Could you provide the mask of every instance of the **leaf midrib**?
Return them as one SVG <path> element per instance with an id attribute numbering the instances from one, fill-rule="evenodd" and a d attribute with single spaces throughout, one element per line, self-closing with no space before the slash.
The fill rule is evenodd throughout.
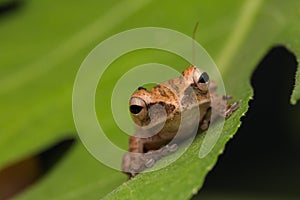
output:
<path id="1" fill-rule="evenodd" d="M 238 19 L 232 29 L 233 29 L 232 33 L 230 34 L 225 42 L 224 48 L 221 50 L 219 55 L 216 60 L 216 62 L 220 67 L 221 71 L 222 69 L 222 74 L 226 71 L 227 71 L 230 65 L 230 63 L 233 59 L 242 43 L 249 33 L 256 17 L 263 4 L 263 0 L 247 0 L 242 6 L 241 12 L 240 13 Z"/>

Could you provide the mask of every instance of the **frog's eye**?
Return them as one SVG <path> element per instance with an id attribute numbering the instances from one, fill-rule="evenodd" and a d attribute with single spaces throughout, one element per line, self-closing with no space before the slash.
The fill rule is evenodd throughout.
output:
<path id="1" fill-rule="evenodd" d="M 136 115 L 141 114 L 145 112 L 146 112 L 147 108 L 146 110 L 146 105 L 145 101 L 140 98 L 136 97 L 132 97 L 130 101 L 130 105 L 129 109 L 132 114 Z"/>
<path id="2" fill-rule="evenodd" d="M 200 76 L 198 80 L 198 83 L 202 83 L 205 84 L 209 82 L 209 77 L 207 73 L 205 72 L 203 72 Z"/>
<path id="3" fill-rule="evenodd" d="M 209 75 L 205 72 L 204 72 L 197 68 L 195 68 L 193 76 L 194 83 L 196 84 L 201 91 L 206 92 L 208 91 L 209 81 Z"/>
<path id="4" fill-rule="evenodd" d="M 136 114 L 140 113 L 143 108 L 142 106 L 135 105 L 131 105 L 130 107 L 130 111 L 132 114 Z"/>

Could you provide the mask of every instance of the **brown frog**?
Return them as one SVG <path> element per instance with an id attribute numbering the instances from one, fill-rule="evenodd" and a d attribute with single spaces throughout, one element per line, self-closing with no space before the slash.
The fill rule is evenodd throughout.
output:
<path id="1" fill-rule="evenodd" d="M 190 66 L 183 71 L 181 76 L 162 83 L 149 90 L 141 87 L 131 96 L 129 108 L 136 126 L 136 132 L 129 140 L 129 152 L 124 155 L 123 159 L 122 168 L 123 172 L 127 173 L 131 178 L 147 168 L 152 167 L 157 160 L 164 156 L 176 151 L 178 143 L 185 139 L 190 138 L 196 126 L 197 130 L 203 131 L 207 129 L 210 122 L 220 117 L 229 117 L 238 107 L 238 103 L 227 104 L 227 100 L 231 98 L 230 96 L 219 96 L 216 92 L 216 84 L 212 81 L 210 81 L 207 73 L 194 66 Z M 177 135 L 175 141 L 173 140 L 178 131 L 179 127 L 183 134 Z"/>

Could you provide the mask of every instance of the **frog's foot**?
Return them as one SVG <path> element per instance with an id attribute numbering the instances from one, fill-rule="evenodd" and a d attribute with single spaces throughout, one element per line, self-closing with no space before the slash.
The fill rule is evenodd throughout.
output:
<path id="1" fill-rule="evenodd" d="M 176 151 L 179 145 L 175 144 L 171 144 L 173 145 L 167 145 L 158 150 L 152 151 L 145 153 L 137 153 L 127 152 L 123 158 L 122 169 L 123 172 L 128 173 L 130 177 L 134 177 L 134 176 L 148 168 L 152 167 L 155 163 L 157 161 L 162 158 L 162 157 L 170 154 Z"/>
<path id="2" fill-rule="evenodd" d="M 139 153 L 127 152 L 124 156 L 123 158 L 122 169 L 123 172 L 128 174 L 130 177 L 134 177 L 135 176 L 146 168 L 144 165 L 145 164 L 145 160 L 143 154 L 144 153 Z"/>
<path id="3" fill-rule="evenodd" d="M 163 157 L 173 153 L 174 152 L 178 149 L 178 145 L 176 144 L 172 144 L 170 145 L 166 145 L 159 149 L 154 151 L 150 151 L 146 153 L 144 153 L 145 162 L 144 165 L 146 168 L 150 168 L 151 167 L 159 160 Z"/>
<path id="4" fill-rule="evenodd" d="M 228 103 L 227 108 L 225 112 L 225 117 L 226 119 L 231 116 L 232 113 L 236 110 L 237 110 L 238 106 L 239 106 L 238 102 L 234 102 L 233 104 L 229 104 Z"/>
<path id="5" fill-rule="evenodd" d="M 155 163 L 157 161 L 163 157 L 170 154 L 174 152 L 178 149 L 178 145 L 176 144 L 170 144 L 172 145 L 167 145 L 157 150 L 144 153 L 145 161 L 145 166 L 148 168 L 152 167 Z"/>

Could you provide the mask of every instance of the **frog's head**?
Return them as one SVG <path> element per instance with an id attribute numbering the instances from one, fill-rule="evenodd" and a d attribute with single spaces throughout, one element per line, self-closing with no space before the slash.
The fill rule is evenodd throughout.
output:
<path id="1" fill-rule="evenodd" d="M 167 119 L 171 119 L 172 123 L 176 123 L 176 120 L 174 120 L 175 113 L 180 113 L 187 106 L 193 105 L 197 104 L 199 106 L 203 102 L 207 102 L 209 83 L 209 77 L 207 73 L 194 66 L 190 66 L 183 71 L 181 76 L 162 83 L 157 85 L 149 90 L 139 86 L 138 90 L 133 93 L 130 99 L 129 108 L 130 112 L 135 123 L 139 126 L 146 126 L 150 124 L 155 125 L 165 121 Z M 193 98 L 196 96 L 190 95 L 191 92 L 196 95 L 197 99 Z"/>

